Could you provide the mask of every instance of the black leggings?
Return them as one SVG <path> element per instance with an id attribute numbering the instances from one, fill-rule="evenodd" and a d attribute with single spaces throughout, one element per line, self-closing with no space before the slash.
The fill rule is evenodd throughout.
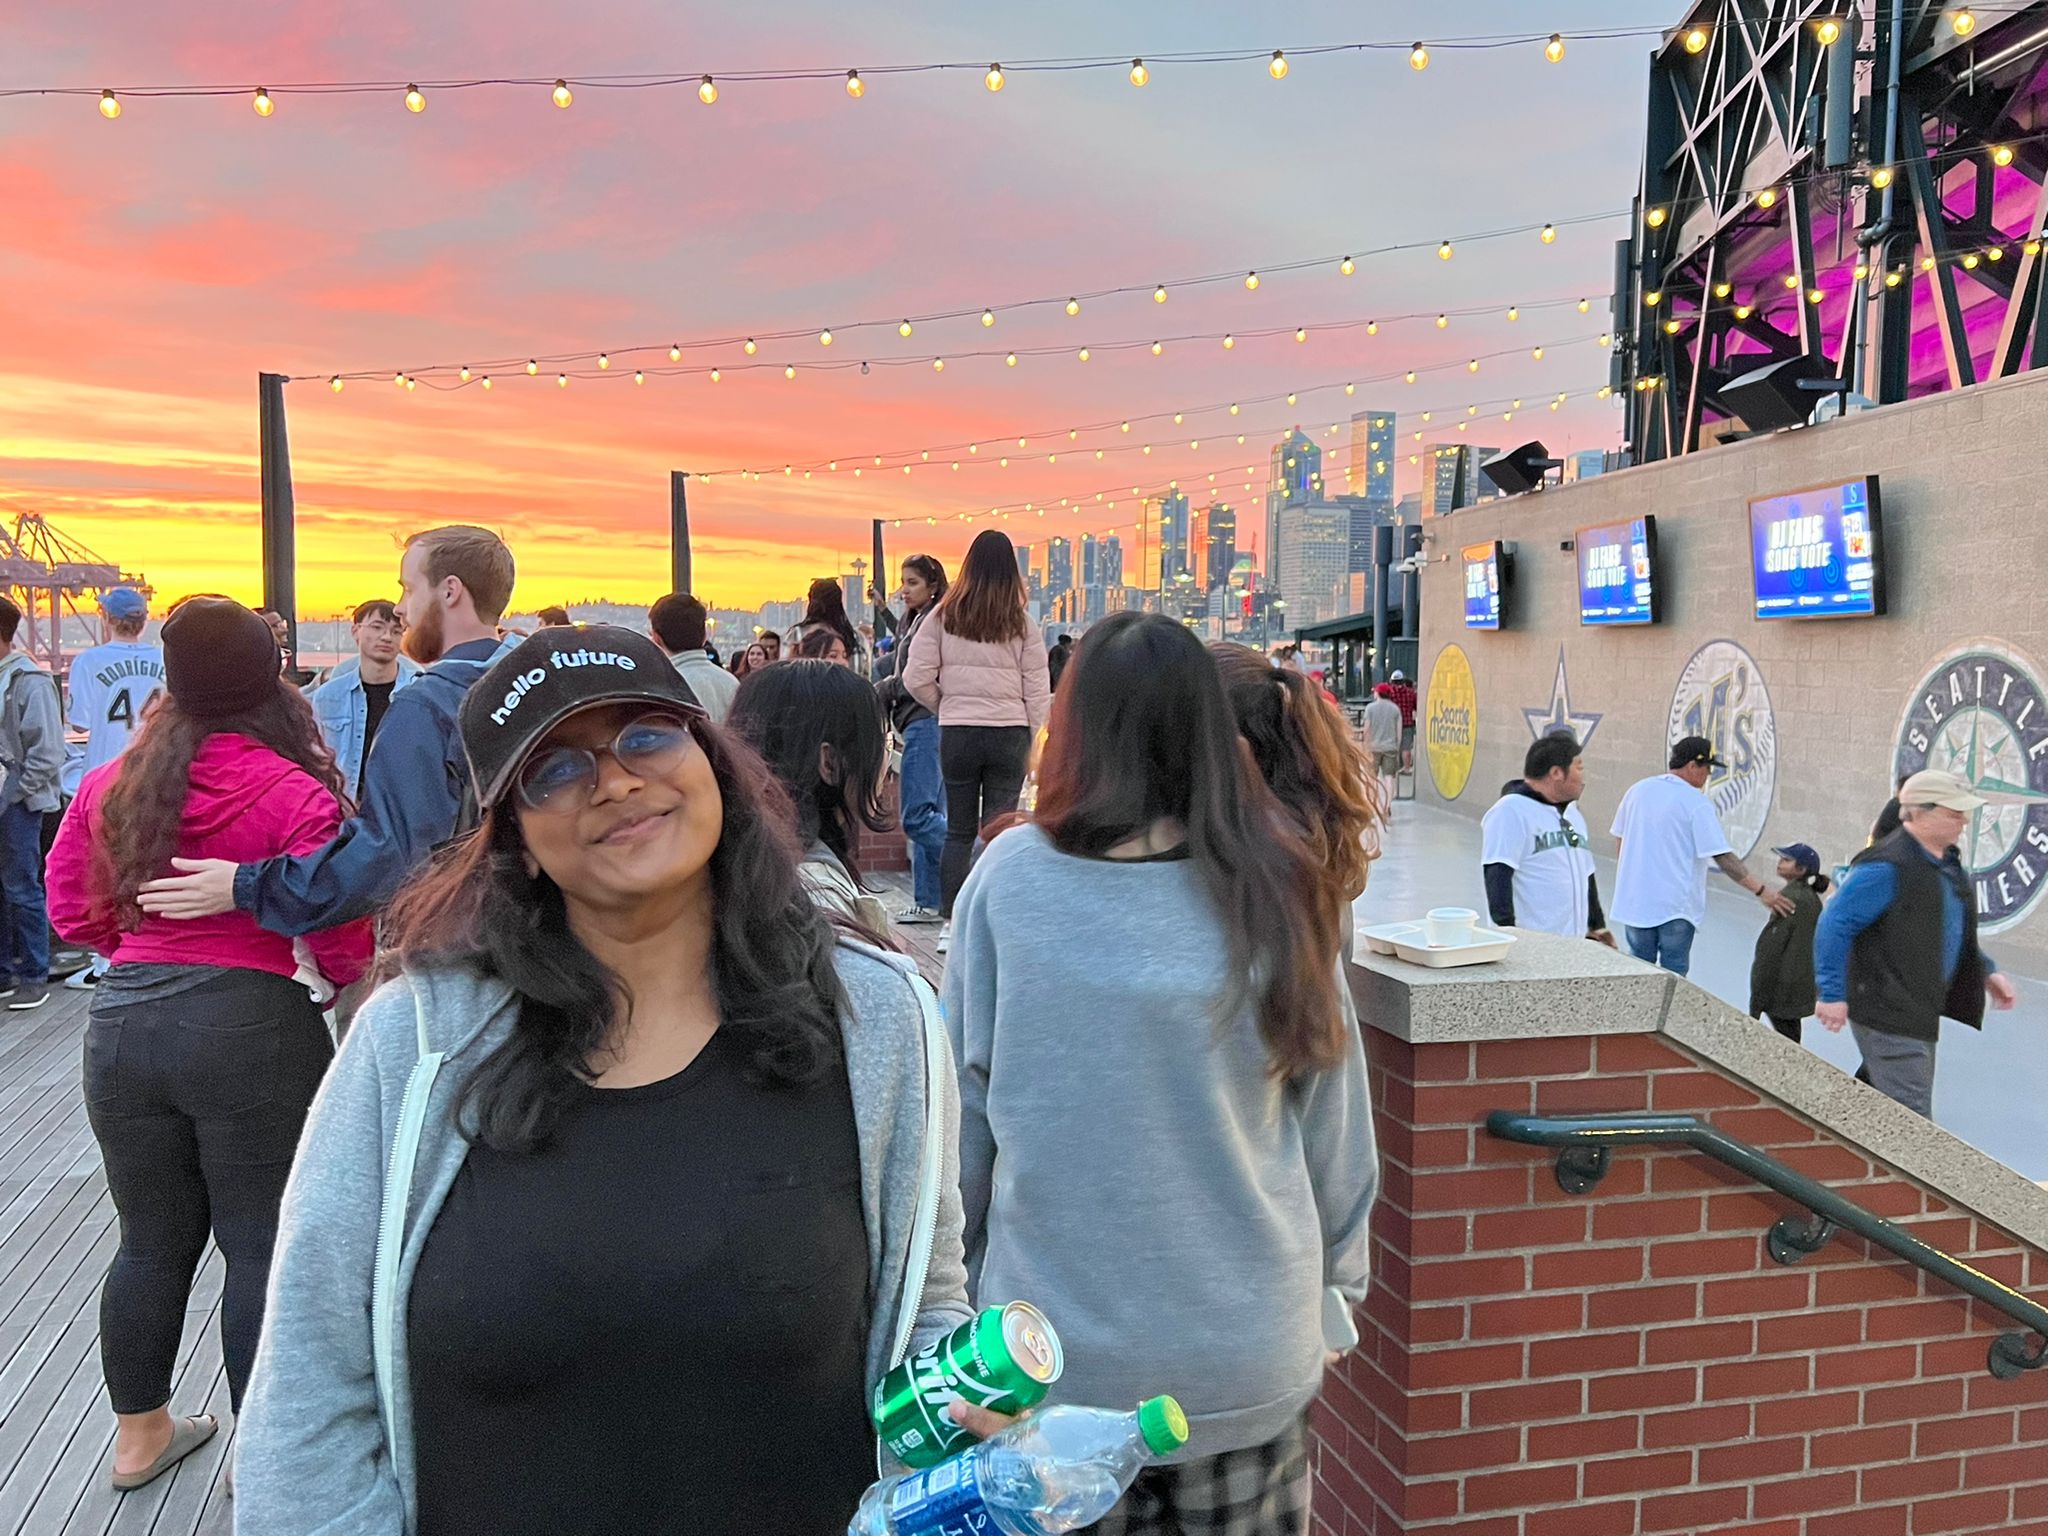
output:
<path id="1" fill-rule="evenodd" d="M 1029 759 L 1031 732 L 1027 726 L 947 726 L 940 731 L 940 758 L 947 799 L 947 834 L 941 869 L 943 914 L 950 919 L 956 898 L 970 871 L 975 841 L 988 822 L 1016 810 Z"/>
<path id="2" fill-rule="evenodd" d="M 123 1003 L 117 991 L 96 999 L 85 1040 L 84 1073 L 88 1111 L 120 1222 L 120 1244 L 101 1291 L 101 1356 L 112 1409 L 119 1414 L 145 1413 L 167 1405 L 192 1281 L 211 1230 L 227 1263 L 221 1315 L 223 1353 L 233 1406 L 239 1411 L 261 1329 L 268 1273 L 284 1187 L 307 1112 L 333 1052 L 320 1012 L 303 987 L 283 976 L 233 969 L 167 998 Z"/>

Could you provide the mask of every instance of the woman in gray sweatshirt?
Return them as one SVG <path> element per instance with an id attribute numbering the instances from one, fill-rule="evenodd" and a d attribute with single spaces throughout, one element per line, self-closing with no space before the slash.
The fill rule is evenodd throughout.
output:
<path id="1" fill-rule="evenodd" d="M 361 1011 L 314 1107 L 283 1204 L 264 1333 L 239 1430 L 237 1528 L 254 1536 L 555 1536 L 572 1531 L 840 1536 L 876 1466 L 867 1398 L 886 1369 L 966 1319 L 951 1061 L 934 999 L 907 962 L 838 941 L 798 884 L 798 848 L 786 798 L 749 747 L 710 723 L 658 646 L 622 628 L 544 631 L 503 656 L 464 700 L 461 723 L 483 823 L 402 900 L 389 925 L 403 971 Z"/>
<path id="2" fill-rule="evenodd" d="M 1066 1368 L 1054 1400 L 1121 1407 L 1169 1391 L 1188 1409 L 1194 1436 L 1173 1465 L 1144 1472 L 1116 1518 L 1128 1532 L 1177 1531 L 1171 1510 L 1219 1504 L 1217 1530 L 1286 1536 L 1305 1530 L 1309 1487 L 1302 1422 L 1325 1369 L 1324 1300 L 1360 1301 L 1368 1283 L 1367 1224 L 1377 1173 L 1361 1038 L 1337 969 L 1344 876 L 1319 863 L 1247 759 L 1213 658 L 1181 624 L 1127 612 L 1090 629 L 1055 699 L 1035 824 L 1005 832 L 991 844 L 960 895 L 944 996 L 963 1097 L 961 1156 L 970 1270 L 980 1305 L 1023 1299 L 1042 1307 L 1064 1338 Z"/>

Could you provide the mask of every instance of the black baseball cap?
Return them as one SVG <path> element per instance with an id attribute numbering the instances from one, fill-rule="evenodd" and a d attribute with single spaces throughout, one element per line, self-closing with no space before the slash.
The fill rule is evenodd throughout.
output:
<path id="1" fill-rule="evenodd" d="M 1675 770 L 1696 764 L 1704 764 L 1714 768 L 1722 768 L 1728 765 L 1714 754 L 1711 740 L 1700 736 L 1686 736 L 1672 746 L 1668 765 L 1670 769 Z"/>
<path id="2" fill-rule="evenodd" d="M 498 658 L 463 697 L 458 724 L 482 808 L 502 799 L 528 754 L 560 721 L 586 708 L 622 701 L 640 701 L 702 715 L 702 707 L 665 652 L 647 636 L 614 625 L 545 629 Z"/>

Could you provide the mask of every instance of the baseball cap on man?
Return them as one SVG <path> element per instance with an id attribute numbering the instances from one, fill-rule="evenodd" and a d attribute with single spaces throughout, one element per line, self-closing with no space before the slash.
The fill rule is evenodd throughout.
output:
<path id="1" fill-rule="evenodd" d="M 1394 669 L 1390 676 L 1390 681 L 1397 682 L 1402 682 L 1406 681 L 1405 671 L 1398 669 Z"/>
<path id="2" fill-rule="evenodd" d="M 132 622 L 146 619 L 148 615 L 147 599 L 134 587 L 118 586 L 105 591 L 99 599 L 100 609 L 111 619 L 123 622 Z"/>
<path id="3" fill-rule="evenodd" d="M 1773 849 L 1778 855 L 1790 860 L 1807 871 L 1817 873 L 1821 867 L 1818 852 L 1809 845 L 1796 842 Z"/>
<path id="4" fill-rule="evenodd" d="M 1700 736 L 1689 736 L 1680 739 L 1671 749 L 1668 766 L 1674 770 L 1697 764 L 1703 764 L 1716 768 L 1726 767 L 1725 763 L 1714 755 L 1712 744 L 1708 739 Z"/>
<path id="5" fill-rule="evenodd" d="M 1922 806 L 1937 806 L 1958 811 L 1971 811 L 1984 807 L 1988 802 L 1980 796 L 1958 775 L 1944 770 L 1925 769 L 1909 777 L 1899 790 L 1898 800 L 1901 807 Z"/>
<path id="6" fill-rule="evenodd" d="M 702 706 L 665 652 L 643 634 L 615 626 L 593 625 L 571 631 L 557 628 L 542 630 L 499 658 L 465 694 L 458 721 L 481 807 L 489 807 L 504 797 L 528 754 L 560 721 L 586 708 L 617 702 L 641 701 L 702 714 Z"/>

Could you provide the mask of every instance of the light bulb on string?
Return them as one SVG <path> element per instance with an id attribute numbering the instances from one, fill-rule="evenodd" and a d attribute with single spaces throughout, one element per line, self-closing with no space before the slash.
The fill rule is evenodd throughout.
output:
<path id="1" fill-rule="evenodd" d="M 1155 340 L 1150 347 L 1151 354 L 1156 357 L 1163 355 L 1163 343 L 1159 341 Z"/>
<path id="2" fill-rule="evenodd" d="M 1519 306 L 1511 305 L 1506 312 L 1507 321 L 1514 322 L 1519 319 Z"/>
<path id="3" fill-rule="evenodd" d="M 987 90 L 991 93 L 1001 92 L 1006 82 L 1004 73 L 1000 63 L 991 65 L 985 74 L 984 81 Z"/>
<path id="4" fill-rule="evenodd" d="M 1732 292 L 1732 284 L 1725 280 L 1715 283 L 1713 291 L 1716 298 L 1725 300 Z"/>
<path id="5" fill-rule="evenodd" d="M 1887 288 L 1897 288 L 1903 280 L 1903 273 L 1901 269 L 1895 267 L 1887 271 L 1884 277 L 1884 283 Z"/>
<path id="6" fill-rule="evenodd" d="M 671 362 L 679 362 L 682 355 L 680 345 L 672 344 L 668 353 Z"/>
<path id="7" fill-rule="evenodd" d="M 536 360 L 530 358 L 526 365 L 526 371 L 529 376 L 536 376 L 539 371 L 539 366 Z"/>
<path id="8" fill-rule="evenodd" d="M 994 327 L 996 321 L 996 316 L 992 310 L 986 308 L 981 312 L 980 322 L 984 328 Z"/>
<path id="9" fill-rule="evenodd" d="M 409 392 L 415 391 L 417 387 L 417 380 L 411 376 L 407 376 L 404 381 L 404 388 Z"/>
<path id="10" fill-rule="evenodd" d="M 1091 354 L 1089 347 L 1084 346 L 1079 351 L 1077 355 L 1079 361 L 1085 363 L 1090 360 Z"/>
<path id="11" fill-rule="evenodd" d="M 943 357 L 934 357 L 932 367 L 934 372 L 943 372 L 945 367 L 945 361 Z"/>
<path id="12" fill-rule="evenodd" d="M 1289 72 L 1289 64 L 1282 50 L 1275 49 L 1272 54 L 1268 66 L 1268 72 L 1272 79 L 1277 81 L 1286 78 Z"/>
<path id="13" fill-rule="evenodd" d="M 608 370 L 610 366 L 610 361 L 608 354 L 600 353 L 597 360 L 597 365 L 600 370 Z"/>
<path id="14" fill-rule="evenodd" d="M 1293 335 L 1297 343 L 1303 343 L 1307 340 L 1308 333 L 1305 327 L 1298 327 Z"/>
<path id="15" fill-rule="evenodd" d="M 1773 186 L 1767 186 L 1759 191 L 1755 202 L 1759 208 L 1768 209 L 1774 206 L 1778 196 L 1777 189 Z"/>
<path id="16" fill-rule="evenodd" d="M 339 375 L 335 375 L 330 380 L 330 387 L 332 391 L 337 394 L 342 392 L 344 387 L 344 381 Z"/>
<path id="17" fill-rule="evenodd" d="M 110 121 L 120 118 L 122 106 L 114 91 L 107 89 L 101 92 L 97 108 L 104 118 Z"/>
<path id="18" fill-rule="evenodd" d="M 1166 287 L 1162 284 L 1156 286 L 1152 296 L 1155 303 L 1163 304 L 1167 302 L 1168 294 Z"/>
<path id="19" fill-rule="evenodd" d="M 1451 241 L 1445 240 L 1438 245 L 1437 254 L 1440 260 L 1447 261 L 1452 260 L 1454 249 Z"/>
<path id="20" fill-rule="evenodd" d="M 1376 336 L 1379 328 L 1376 320 L 1374 321 L 1369 321 L 1366 328 L 1366 333 L 1369 337 Z"/>
<path id="21" fill-rule="evenodd" d="M 1234 335 L 1226 333 L 1222 340 L 1222 345 L 1225 350 L 1233 349 L 1235 345 Z"/>
<path id="22" fill-rule="evenodd" d="M 405 93 L 404 102 L 408 111 L 415 114 L 423 112 L 426 106 L 426 99 L 423 93 L 416 84 L 409 84 Z"/>
<path id="23" fill-rule="evenodd" d="M 720 369 L 714 366 L 710 371 L 708 376 L 710 381 L 715 384 L 720 381 L 722 377 L 722 373 Z"/>
<path id="24" fill-rule="evenodd" d="M 1134 58 L 1129 72 L 1129 78 L 1132 85 L 1141 88 L 1149 82 L 1150 76 L 1149 71 L 1141 58 Z"/>
<path id="25" fill-rule="evenodd" d="M 1006 366 L 1014 368 L 1018 362 L 1018 358 L 1016 353 L 1013 351 L 1006 354 L 1005 361 Z"/>
<path id="26" fill-rule="evenodd" d="M 1976 28 L 1976 19 L 1971 9 L 1964 7 L 1951 14 L 1950 23 L 1954 34 L 1960 37 L 1969 35 Z"/>
<path id="27" fill-rule="evenodd" d="M 743 350 L 747 356 L 751 356 L 756 355 L 758 351 L 758 345 L 753 338 L 747 337 L 743 344 Z"/>
<path id="28" fill-rule="evenodd" d="M 1661 206 L 1653 206 L 1645 212 L 1645 224 L 1652 229 L 1660 228 L 1668 219 L 1668 210 Z"/>
<path id="29" fill-rule="evenodd" d="M 1229 405 L 1228 411 L 1230 415 L 1235 416 L 1240 413 L 1240 407 L 1238 403 L 1234 402 Z"/>
<path id="30" fill-rule="evenodd" d="M 1590 307 L 1590 301 L 1582 297 L 1577 304 L 1577 311 L 1581 314 L 1589 313 Z"/>
<path id="31" fill-rule="evenodd" d="M 786 380 L 794 380 L 797 375 L 797 371 L 794 365 L 785 365 L 784 374 Z"/>
<path id="32" fill-rule="evenodd" d="M 1430 54 L 1428 48 L 1422 42 L 1418 41 L 1412 46 L 1409 56 L 1409 61 L 1411 68 L 1419 72 L 1427 69 L 1430 62 Z"/>
<path id="33" fill-rule="evenodd" d="M 1260 278 L 1255 270 L 1247 273 L 1243 283 L 1247 290 L 1255 291 L 1260 286 Z"/>
<path id="34" fill-rule="evenodd" d="M 1815 31 L 1818 41 L 1824 46 L 1829 46 L 1838 41 L 1842 33 L 1841 23 L 1837 17 L 1823 17 L 1816 25 Z"/>
<path id="35" fill-rule="evenodd" d="M 1788 273 L 1783 280 L 1783 284 L 1788 291 L 1795 291 L 1800 287 L 1799 276 L 1795 273 Z"/>
<path id="36" fill-rule="evenodd" d="M 2006 144 L 1993 145 L 1990 151 L 1990 157 L 1995 166 L 2002 168 L 2011 166 L 2015 158 L 2015 152 L 2011 146 Z"/>
<path id="37" fill-rule="evenodd" d="M 847 73 L 845 88 L 846 93 L 850 98 L 858 100 L 864 96 L 865 86 L 857 69 L 850 69 Z"/>
<path id="38" fill-rule="evenodd" d="M 1436 328 L 1440 330 L 1448 329 L 1449 319 L 1447 313 L 1440 312 L 1435 321 Z"/>
<path id="39" fill-rule="evenodd" d="M 827 329 L 822 329 L 819 335 L 819 341 L 822 346 L 828 347 L 832 345 L 834 339 L 833 334 L 828 327 Z"/>
<path id="40" fill-rule="evenodd" d="M 563 388 L 568 388 L 569 379 L 567 373 L 558 374 L 558 387 Z M 410 380 L 407 385 L 410 387 Z"/>
<path id="41" fill-rule="evenodd" d="M 1555 243 L 1557 236 L 1557 230 L 1554 224 L 1546 223 L 1540 232 L 1539 236 L 1540 242 L 1547 245 Z"/>
<path id="42" fill-rule="evenodd" d="M 487 392 L 491 390 L 493 386 L 492 380 L 489 375 L 484 375 L 480 380 L 480 384 L 482 389 Z"/>
<path id="43" fill-rule="evenodd" d="M 1684 34 L 1683 47 L 1687 53 L 1696 56 L 1704 51 L 1709 41 L 1709 30 L 1703 26 L 1694 26 Z"/>
<path id="44" fill-rule="evenodd" d="M 1339 269 L 1340 274 L 1347 277 L 1355 274 L 1356 266 L 1353 257 L 1347 255 L 1340 260 Z"/>
<path id="45" fill-rule="evenodd" d="M 1406 372 L 1404 376 L 1406 384 L 1412 385 L 1416 383 L 1417 377 L 1416 372 L 1411 369 Z"/>
<path id="46" fill-rule="evenodd" d="M 1532 359 L 1539 361 L 1543 358 L 1545 349 L 1540 345 L 1532 349 Z"/>
<path id="47" fill-rule="evenodd" d="M 1081 307 L 1077 298 L 1070 297 L 1065 306 L 1065 313 L 1071 317 L 1078 316 Z M 906 327 L 909 322 L 905 321 Z"/>
<path id="48" fill-rule="evenodd" d="M 701 78 L 697 91 L 698 98 L 706 107 L 715 104 L 719 98 L 719 90 L 711 74 L 705 74 Z"/>
<path id="49" fill-rule="evenodd" d="M 264 87 L 258 87 L 252 99 L 252 108 L 259 117 L 269 118 L 274 112 L 276 103 Z"/>
<path id="50" fill-rule="evenodd" d="M 645 379 L 644 372 L 636 369 L 634 375 L 634 381 L 636 385 L 644 385 Z"/>
<path id="51" fill-rule="evenodd" d="M 551 94 L 552 101 L 558 109 L 568 109 L 573 103 L 573 94 L 565 79 L 557 79 L 554 83 Z"/>
<path id="52" fill-rule="evenodd" d="M 1553 33 L 1545 46 L 1545 56 L 1548 61 L 1554 64 L 1561 62 L 1566 55 L 1566 46 L 1565 41 L 1560 33 Z"/>

